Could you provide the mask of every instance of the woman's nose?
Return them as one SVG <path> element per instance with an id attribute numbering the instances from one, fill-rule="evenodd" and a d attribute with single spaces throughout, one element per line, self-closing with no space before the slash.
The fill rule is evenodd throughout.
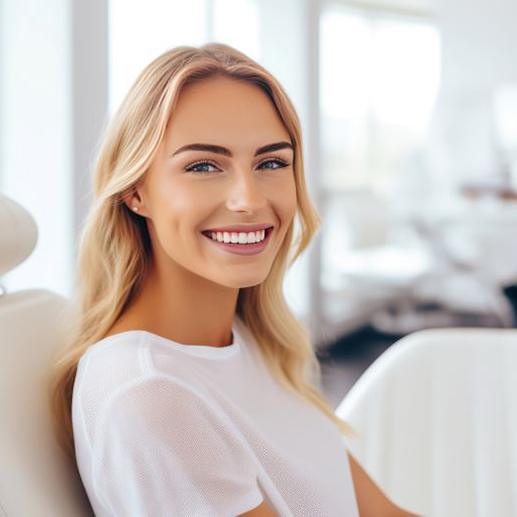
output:
<path id="1" fill-rule="evenodd" d="M 227 199 L 228 208 L 232 210 L 240 210 L 255 211 L 264 207 L 267 203 L 267 199 L 262 190 L 259 179 L 255 177 L 253 171 L 245 170 L 247 171 L 239 171 L 232 182 Z"/>

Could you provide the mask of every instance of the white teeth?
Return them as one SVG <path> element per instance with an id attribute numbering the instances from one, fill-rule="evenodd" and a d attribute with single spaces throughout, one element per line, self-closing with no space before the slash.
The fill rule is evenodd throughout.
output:
<path id="1" fill-rule="evenodd" d="M 261 231 L 247 233 L 243 232 L 210 232 L 211 238 L 219 242 L 229 243 L 250 244 L 254 243 L 259 242 L 265 239 L 265 230 L 259 230 Z"/>

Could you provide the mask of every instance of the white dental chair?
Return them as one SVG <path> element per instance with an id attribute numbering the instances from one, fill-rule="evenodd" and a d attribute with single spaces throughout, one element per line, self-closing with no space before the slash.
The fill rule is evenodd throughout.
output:
<path id="1" fill-rule="evenodd" d="M 359 432 L 359 438 L 347 438 L 347 445 L 371 476 L 397 504 L 427 517 L 517 517 L 517 329 L 458 329 L 423 330 L 404 337 L 385 351 L 362 375 L 335 410 L 336 414 L 351 424 Z"/>
<path id="2" fill-rule="evenodd" d="M 60 323 L 68 302 L 62 296 L 44 289 L 29 289 L 8 293 L 0 284 L 0 516 L 5 517 L 92 517 L 93 513 L 75 467 L 57 445 L 52 429 L 48 402 L 47 379 L 52 353 L 61 342 Z M 38 232 L 34 219 L 22 206 L 0 193 L 0 283 L 3 276 L 30 256 L 36 244 Z"/>

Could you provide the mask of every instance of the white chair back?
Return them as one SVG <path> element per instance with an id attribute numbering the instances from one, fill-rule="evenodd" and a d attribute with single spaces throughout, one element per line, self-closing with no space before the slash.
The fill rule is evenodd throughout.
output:
<path id="1" fill-rule="evenodd" d="M 361 434 L 357 439 L 347 439 L 348 446 L 369 473 L 395 502 L 429 517 L 508 517 L 517 515 L 517 329 L 476 329 L 436 329 L 420 331 L 405 337 L 386 350 L 363 374 L 336 409 L 336 414 L 350 423 Z"/>
<path id="2" fill-rule="evenodd" d="M 60 516 L 81 517 L 94 515 L 92 511 L 75 466 L 58 447 L 51 424 L 47 384 L 52 355 L 63 339 L 61 323 L 69 305 L 64 297 L 45 289 L 28 289 L 10 293 L 3 288 L 0 294 L 0 513 L 3 517 L 51 517 Z M 37 241 L 37 226 L 31 215 L 19 204 L 0 193 L 0 277 L 15 267 L 30 255 Z"/>

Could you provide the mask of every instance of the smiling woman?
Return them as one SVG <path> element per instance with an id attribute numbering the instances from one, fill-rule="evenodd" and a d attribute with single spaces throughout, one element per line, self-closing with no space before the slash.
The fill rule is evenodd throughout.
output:
<path id="1" fill-rule="evenodd" d="M 292 165 L 294 152 L 290 136 L 267 96 L 255 84 L 223 76 L 216 76 L 189 84 L 183 88 L 155 156 L 146 174 L 123 198 L 129 208 L 138 208 L 138 214 L 145 219 L 153 250 L 154 266 L 139 298 L 132 303 L 131 314 L 138 314 L 140 320 L 149 312 L 150 300 L 158 297 L 164 300 L 162 317 L 158 316 L 159 309 L 154 306 L 152 321 L 147 316 L 146 325 L 180 341 L 187 339 L 207 344 L 213 337 L 227 334 L 234 313 L 239 288 L 257 285 L 266 278 L 296 212 L 296 184 Z M 248 244 L 248 233 L 266 228 L 275 228 L 261 243 Z M 288 165 L 272 168 L 263 166 L 272 156 Z M 218 312 L 213 310 L 214 287 L 218 292 Z M 215 239 L 207 239 L 203 232 L 216 228 Z M 202 164 L 211 166 L 210 172 L 193 170 Z M 192 296 L 192 281 L 197 282 L 196 297 Z M 243 229 L 231 230 L 230 225 L 240 224 Z M 203 327 L 194 325 L 200 318 L 204 323 Z M 217 228 L 221 238 L 218 243 Z"/>
<path id="2" fill-rule="evenodd" d="M 320 371 L 307 331 L 291 312 L 282 294 L 285 269 L 306 249 L 320 223 L 305 186 L 299 121 L 293 106 L 278 82 L 262 66 L 227 45 L 212 43 L 199 47 L 177 47 L 158 57 L 141 72 L 108 127 L 93 172 L 95 199 L 82 234 L 77 273 L 76 316 L 67 348 L 57 362 L 51 391 L 56 431 L 65 450 L 74 458 L 96 515 L 254 515 L 294 515 L 358 516 L 358 505 L 343 436 L 352 429 L 336 415 L 318 387 Z M 294 235 L 294 218 L 298 218 L 300 234 Z"/>

